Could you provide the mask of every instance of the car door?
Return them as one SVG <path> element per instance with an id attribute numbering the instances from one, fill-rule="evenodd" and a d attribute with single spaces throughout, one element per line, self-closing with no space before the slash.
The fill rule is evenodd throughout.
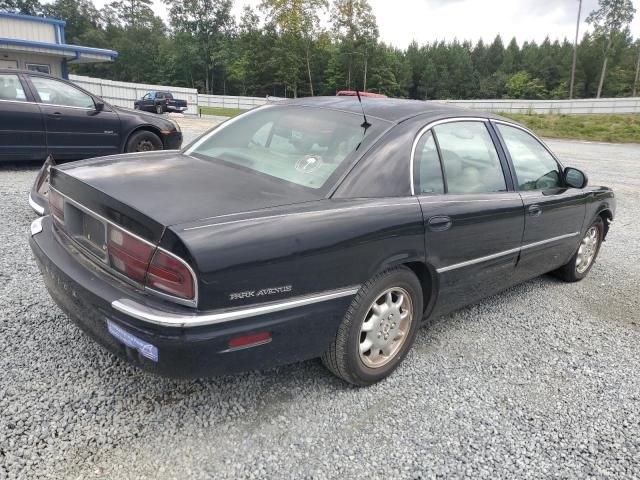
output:
<path id="1" fill-rule="evenodd" d="M 120 121 L 118 115 L 107 106 L 102 110 L 97 110 L 93 97 L 68 83 L 47 77 L 35 76 L 29 76 L 34 92 L 37 96 L 44 118 L 48 150 L 56 159 L 75 159 L 114 154 L 120 152 Z"/>
<path id="2" fill-rule="evenodd" d="M 561 165 L 541 141 L 521 127 L 503 122 L 495 121 L 494 125 L 504 146 L 509 161 L 513 169 L 515 183 L 525 207 L 525 226 L 522 251 L 518 267 L 518 275 L 524 278 L 530 278 L 550 271 L 566 263 L 577 249 L 586 211 L 585 194 L 583 189 L 567 188 L 564 183 Z"/>
<path id="3" fill-rule="evenodd" d="M 10 161 L 25 160 L 43 160 L 46 156 L 46 140 L 44 120 L 39 107 L 35 102 L 28 89 L 22 82 L 18 74 L 1 73 L 0 78 L 0 160 Z"/>
<path id="4" fill-rule="evenodd" d="M 146 111 L 150 111 L 153 109 L 154 101 L 154 92 L 149 92 L 143 96 L 141 104 L 141 109 Z"/>
<path id="5" fill-rule="evenodd" d="M 464 119 L 439 123 L 423 133 L 414 145 L 414 184 L 423 212 L 427 261 L 437 270 L 439 286 L 437 314 L 450 311 L 508 287 L 514 283 L 515 271 L 524 228 L 524 207 L 520 195 L 514 191 L 505 158 L 497 150 L 494 141 L 495 137 L 484 120 Z"/>

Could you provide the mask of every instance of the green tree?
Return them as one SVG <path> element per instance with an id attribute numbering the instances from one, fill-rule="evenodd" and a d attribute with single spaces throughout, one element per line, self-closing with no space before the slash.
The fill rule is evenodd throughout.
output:
<path id="1" fill-rule="evenodd" d="M 506 94 L 508 98 L 521 99 L 539 99 L 546 98 L 547 92 L 542 81 L 537 78 L 532 78 L 525 70 L 514 74 L 509 77 L 505 85 Z"/>
<path id="2" fill-rule="evenodd" d="M 38 0 L 0 0 L 0 11 L 4 11 L 12 13 L 27 15 L 39 15 L 42 11 L 42 6 Z"/>
<path id="3" fill-rule="evenodd" d="M 369 61 L 377 44 L 379 33 L 376 19 L 368 0 L 335 0 L 332 6 L 331 24 L 334 38 L 340 45 L 340 49 L 346 63 L 347 77 L 346 87 L 351 90 L 356 67 L 360 67 L 358 73 L 362 73 L 362 88 L 365 92 L 367 88 L 367 77 L 369 66 Z"/>
<path id="4" fill-rule="evenodd" d="M 267 15 L 270 22 L 278 33 L 279 37 L 279 43 L 277 47 L 279 54 L 279 75 L 281 80 L 292 88 L 294 97 L 297 97 L 302 67 L 306 70 L 311 95 L 313 95 L 313 84 L 311 68 L 311 53 L 313 43 L 321 32 L 319 14 L 322 9 L 328 8 L 328 0 L 262 0 L 260 7 Z"/>
<path id="5" fill-rule="evenodd" d="M 635 13 L 635 9 L 631 0 L 599 0 L 599 8 L 590 13 L 586 21 L 594 26 L 595 35 L 602 38 L 605 44 L 603 55 L 604 56 L 597 94 L 598 99 L 601 95 L 607 69 L 607 65 L 614 43 L 615 37 L 620 34 L 632 21 Z"/>
<path id="6" fill-rule="evenodd" d="M 179 38 L 179 42 L 183 44 L 189 44 L 193 42 L 194 48 L 189 47 L 187 51 L 196 55 L 182 59 L 199 68 L 204 75 L 204 89 L 206 93 L 211 93 L 212 77 L 214 66 L 224 62 L 227 57 L 228 40 L 232 35 L 234 28 L 234 20 L 231 14 L 232 0 L 164 0 L 169 7 L 170 21 L 175 33 Z"/>

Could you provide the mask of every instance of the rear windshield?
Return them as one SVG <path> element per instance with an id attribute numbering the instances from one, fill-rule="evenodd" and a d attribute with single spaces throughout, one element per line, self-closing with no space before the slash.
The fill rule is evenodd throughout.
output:
<path id="1" fill-rule="evenodd" d="M 354 159 L 367 149 L 370 144 L 390 125 L 386 122 L 378 119 L 369 119 L 370 125 L 364 128 L 362 115 L 309 107 L 269 105 L 247 113 L 229 121 L 198 140 L 186 153 L 197 157 L 227 164 L 242 169 L 247 169 L 261 175 L 316 191 L 320 193 L 329 189 Z"/>

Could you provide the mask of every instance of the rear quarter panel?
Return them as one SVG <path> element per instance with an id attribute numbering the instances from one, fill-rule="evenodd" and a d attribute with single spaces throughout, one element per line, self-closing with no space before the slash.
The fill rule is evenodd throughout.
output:
<path id="1" fill-rule="evenodd" d="M 417 198 L 404 197 L 369 200 L 324 200 L 291 207 L 274 209 L 252 214 L 231 215 L 197 223 L 171 227 L 163 239 L 165 248 L 172 249 L 186 247 L 199 277 L 199 309 L 231 307 L 259 303 L 346 287 L 359 286 L 387 267 L 411 261 L 424 261 L 424 245 L 422 214 Z M 257 295 L 260 290 L 277 289 L 275 293 Z"/>

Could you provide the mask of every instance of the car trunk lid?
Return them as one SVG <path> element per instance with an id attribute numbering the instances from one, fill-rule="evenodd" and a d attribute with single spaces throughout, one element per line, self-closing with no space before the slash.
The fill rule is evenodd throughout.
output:
<path id="1" fill-rule="evenodd" d="M 116 223 L 127 222 L 140 225 L 141 233 L 150 240 L 160 237 L 164 227 L 214 217 L 315 200 L 319 198 L 315 193 L 259 173 L 219 162 L 195 158 L 177 152 L 157 152 L 110 156 L 58 166 L 52 169 L 51 186 L 75 201 Z"/>

